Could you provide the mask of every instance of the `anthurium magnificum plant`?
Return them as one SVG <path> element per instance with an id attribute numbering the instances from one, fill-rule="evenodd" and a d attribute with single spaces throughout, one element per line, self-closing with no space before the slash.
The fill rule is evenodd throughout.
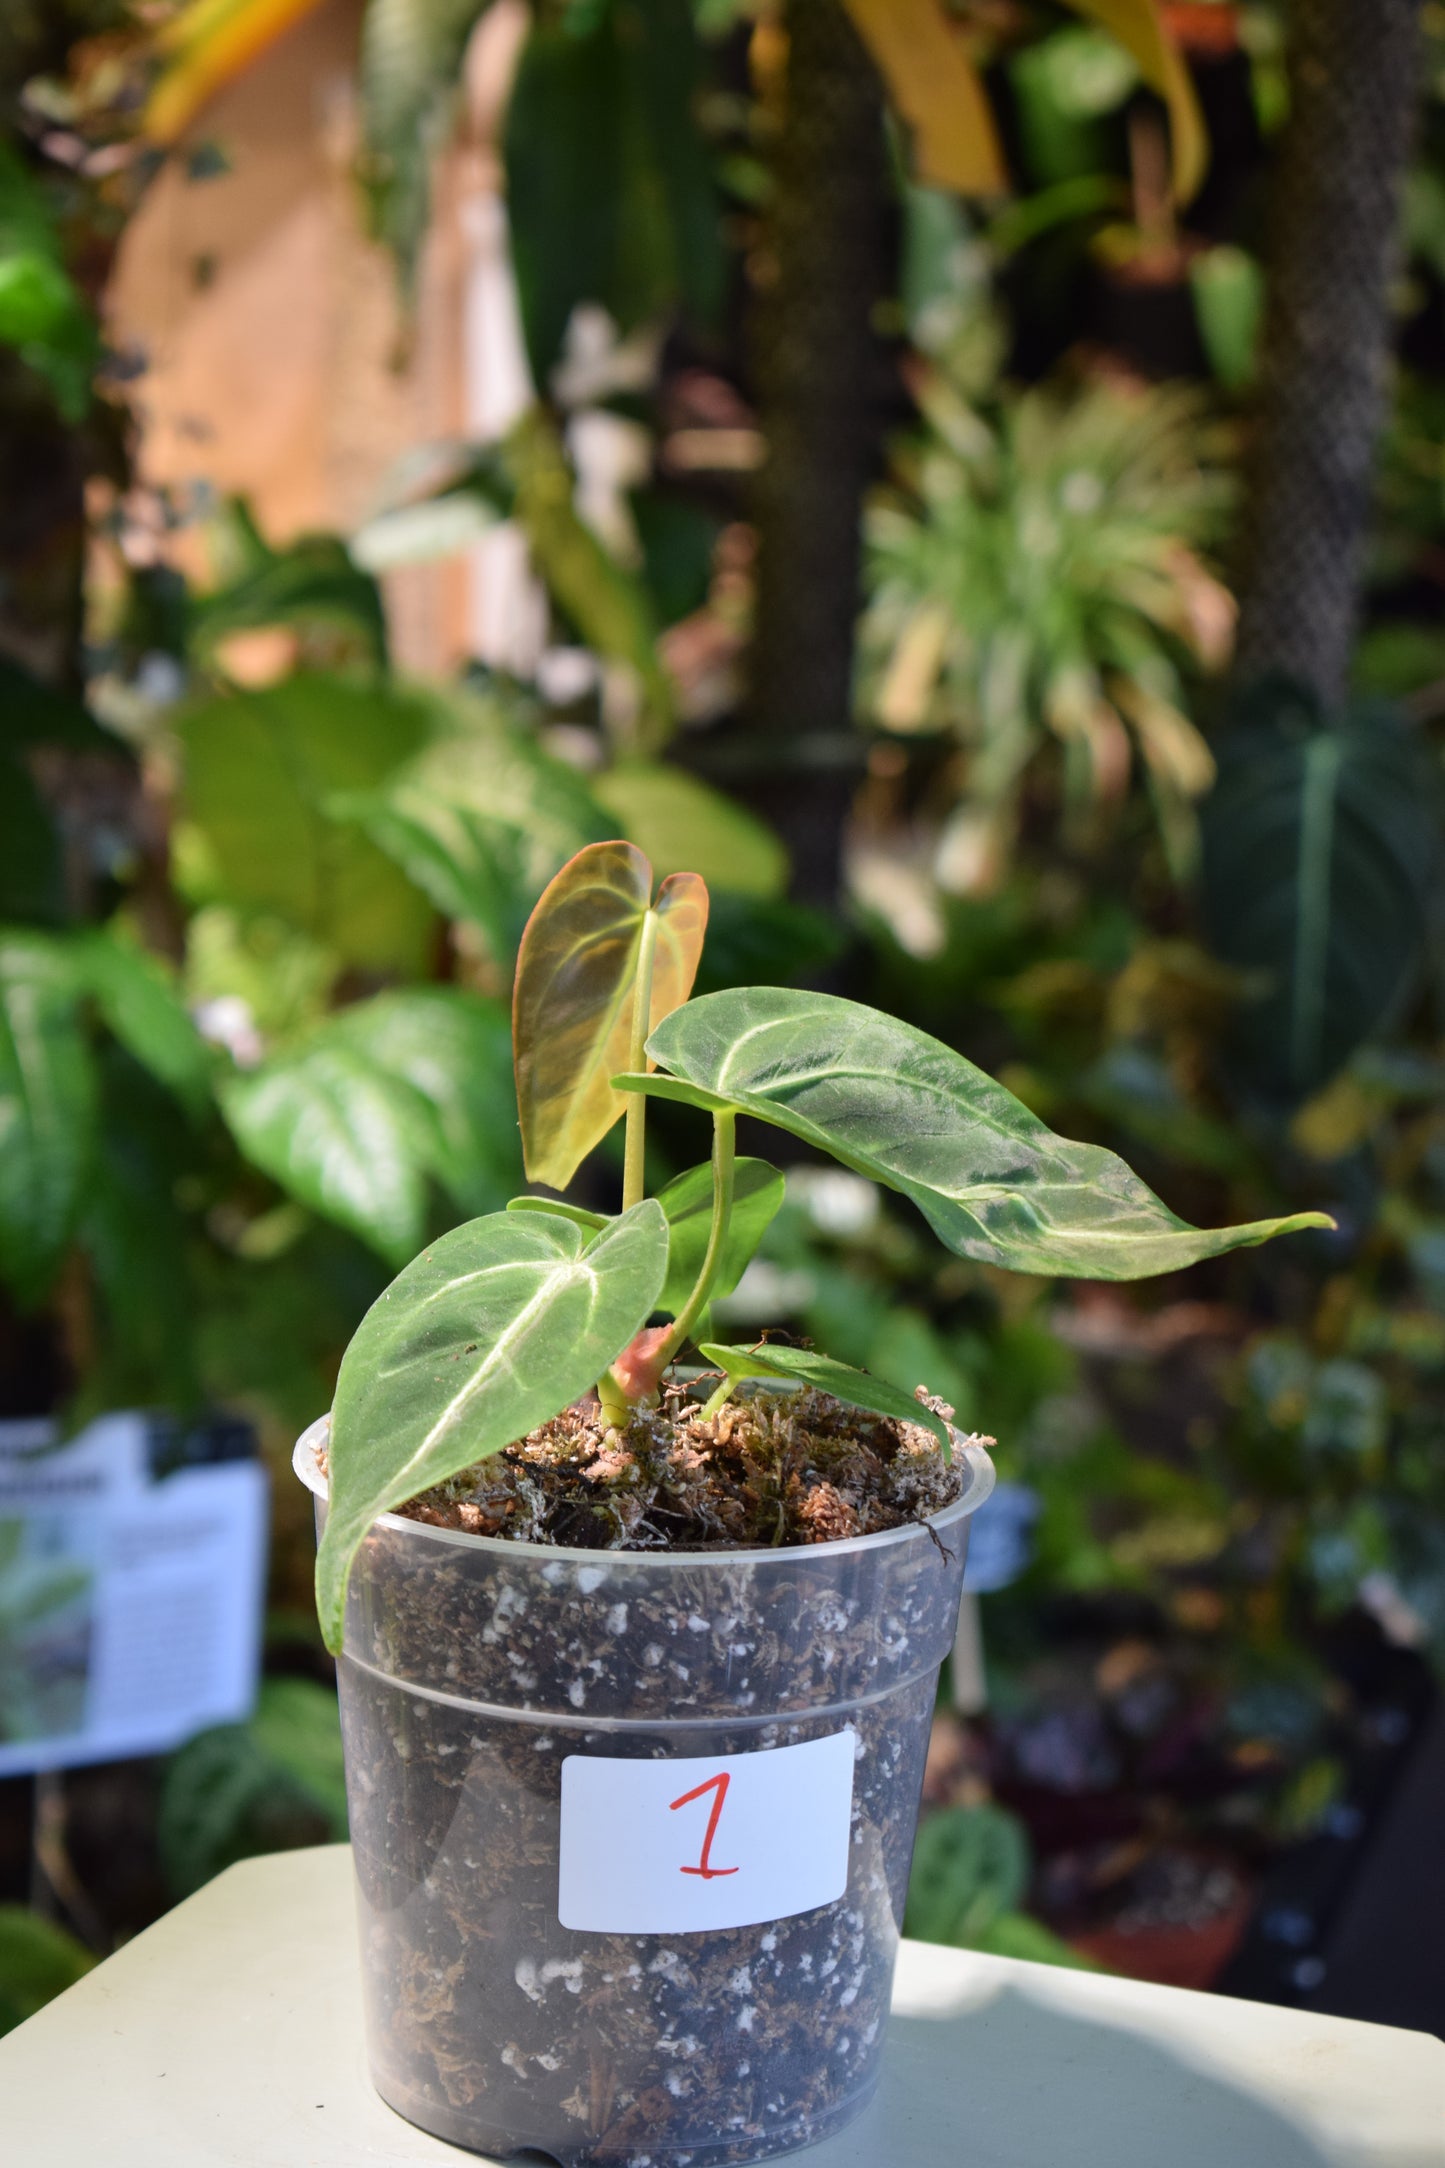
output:
<path id="1" fill-rule="evenodd" d="M 913 1201 L 949 1251 L 1022 1273 L 1124 1281 L 1168 1271 L 1291 1231 L 1333 1224 L 1316 1212 L 1204 1232 L 1183 1222 L 1111 1151 L 1057 1137 L 1011 1093 L 946 1045 L 896 1019 L 836 996 L 773 987 L 727 990 L 689 1001 L 706 931 L 708 892 L 698 875 L 674 873 L 654 891 L 652 868 L 636 846 L 616 840 L 587 846 L 558 873 L 538 902 L 519 951 L 512 1018 L 518 1109 L 528 1179 L 560 1191 L 619 1119 L 626 1122 L 622 1210 L 612 1218 L 545 1196 L 525 1196 L 430 1243 L 366 1314 L 340 1366 L 329 1441 L 330 1506 L 317 1566 L 318 1609 L 329 1646 L 339 1649 L 350 1564 L 375 1517 L 510 1444 L 594 1389 L 609 1422 L 656 1398 L 665 1368 L 689 1345 L 719 1376 L 711 1408 L 751 1377 L 807 1384 L 857 1408 L 933 1425 L 947 1451 L 947 1425 L 901 1389 L 810 1349 L 717 1345 L 708 1326 L 709 1303 L 734 1287 L 783 1198 L 782 1173 L 734 1150 L 739 1114 L 778 1127 Z M 684 1102 L 711 1117 L 712 1155 L 651 1198 L 643 1193 L 644 1124 L 649 1096 Z"/>

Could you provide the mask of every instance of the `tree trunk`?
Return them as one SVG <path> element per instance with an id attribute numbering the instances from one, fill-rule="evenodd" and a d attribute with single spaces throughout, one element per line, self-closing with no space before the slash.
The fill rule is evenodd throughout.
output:
<path id="1" fill-rule="evenodd" d="M 1396 267 L 1400 200 L 1422 60 L 1420 0 L 1291 0 L 1289 36 L 1291 111 L 1279 157 L 1255 451 L 1245 506 L 1237 677 L 1243 682 L 1277 672 L 1312 690 L 1327 710 L 1345 698 L 1356 629 L 1377 442 L 1385 410 L 1391 340 L 1389 288 Z"/>
<path id="2" fill-rule="evenodd" d="M 747 724 L 753 748 L 748 798 L 777 825 L 792 853 L 796 896 L 827 908 L 838 895 L 842 832 L 856 772 L 857 749 L 851 734 L 851 685 L 858 596 L 860 504 L 875 464 L 879 423 L 874 389 L 880 362 L 871 320 L 886 274 L 887 197 L 880 81 L 839 0 L 788 0 L 786 118 L 775 164 L 775 193 L 768 236 L 769 285 L 758 299 L 753 365 L 767 452 L 754 500 L 759 546 L 756 626 Z"/>

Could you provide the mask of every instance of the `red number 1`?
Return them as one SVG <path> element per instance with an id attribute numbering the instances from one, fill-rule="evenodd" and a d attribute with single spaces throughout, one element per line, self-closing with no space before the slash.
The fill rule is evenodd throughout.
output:
<path id="1" fill-rule="evenodd" d="M 709 1818 L 698 1865 L 682 1865 L 680 1872 L 710 1879 L 733 1874 L 740 1870 L 735 1867 L 717 1869 L 710 1865 L 710 1853 L 730 1781 L 730 1773 L 720 1773 L 670 1803 L 670 1812 L 696 1800 L 709 1791 L 715 1791 L 716 1795 Z"/>

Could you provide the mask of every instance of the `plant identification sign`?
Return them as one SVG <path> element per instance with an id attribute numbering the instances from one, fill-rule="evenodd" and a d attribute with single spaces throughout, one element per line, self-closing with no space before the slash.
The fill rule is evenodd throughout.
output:
<path id="1" fill-rule="evenodd" d="M 103 1416 L 66 1441 L 49 1420 L 0 1423 L 0 1777 L 167 1751 L 203 1728 L 249 1716 L 257 1685 L 267 1532 L 267 1479 L 247 1427 L 224 1420 L 187 1424 L 135 1412 Z"/>
<path id="2" fill-rule="evenodd" d="M 851 1729 L 796 1745 L 735 1754 L 646 1760 L 571 1754 L 562 1764 L 558 1913 L 561 1925 L 575 1931 L 636 1934 L 701 1932 L 765 1923 L 816 1909 L 841 1898 L 847 1886 L 857 1734 Z"/>

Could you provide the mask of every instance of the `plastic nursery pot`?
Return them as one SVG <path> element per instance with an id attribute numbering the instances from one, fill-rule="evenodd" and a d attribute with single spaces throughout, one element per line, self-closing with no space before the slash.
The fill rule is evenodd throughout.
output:
<path id="1" fill-rule="evenodd" d="M 372 2076 L 386 2102 L 435 2136 L 503 2158 L 521 2151 L 563 2164 L 685 2168 L 764 2159 L 829 2136 L 864 2107 L 876 2084 L 939 1667 L 955 1630 L 970 1517 L 994 1486 L 988 1454 L 960 1438 L 961 1497 L 927 1523 L 803 1549 L 636 1553 L 531 1546 L 380 1516 L 351 1574 L 339 1678 Z M 324 1420 L 301 1438 L 294 1462 L 325 1520 Z"/>

